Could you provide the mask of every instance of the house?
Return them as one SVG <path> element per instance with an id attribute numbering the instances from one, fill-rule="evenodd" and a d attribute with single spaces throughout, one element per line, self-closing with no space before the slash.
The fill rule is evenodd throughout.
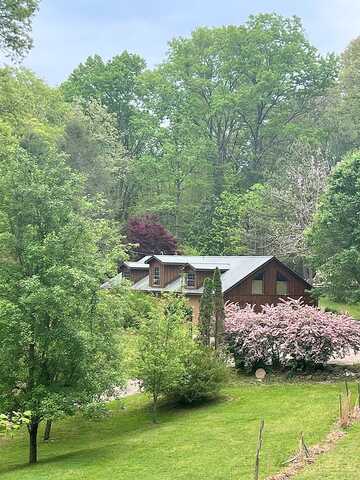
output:
<path id="1" fill-rule="evenodd" d="M 200 300 L 203 289 L 204 278 L 212 277 L 216 267 L 220 270 L 224 297 L 224 301 L 236 302 L 241 305 L 251 304 L 257 307 L 267 303 L 272 304 L 278 303 L 280 298 L 290 297 L 296 299 L 302 297 L 307 304 L 315 304 L 308 291 L 312 288 L 310 284 L 280 261 L 275 256 L 192 256 L 170 255 L 151 255 L 134 262 L 124 262 L 119 268 L 119 275 L 105 284 L 104 287 L 110 287 L 120 279 L 125 278 L 131 281 L 133 290 L 156 293 L 167 292 L 181 292 L 186 295 L 193 309 L 194 319 L 198 319 Z"/>

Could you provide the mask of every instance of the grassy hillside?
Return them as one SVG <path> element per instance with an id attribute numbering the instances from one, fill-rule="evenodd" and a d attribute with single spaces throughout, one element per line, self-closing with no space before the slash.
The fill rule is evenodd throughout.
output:
<path id="1" fill-rule="evenodd" d="M 334 450 L 320 457 L 315 464 L 310 466 L 301 474 L 296 476 L 294 480 L 317 480 L 321 479 L 332 480 L 357 480 L 360 476 L 360 424 L 355 424 L 344 438 L 339 441 Z"/>
<path id="2" fill-rule="evenodd" d="M 360 320 L 360 304 L 350 304 L 335 302 L 331 300 L 326 297 L 322 297 L 319 302 L 319 306 L 323 308 L 330 308 L 330 309 L 338 311 L 340 313 L 348 313 L 356 319 Z"/>
<path id="3" fill-rule="evenodd" d="M 148 402 L 142 394 L 111 405 L 111 416 L 97 423 L 78 417 L 64 420 L 55 424 L 52 441 L 47 444 L 41 442 L 39 451 L 40 463 L 32 468 L 27 465 L 26 436 L 1 441 L 0 476 L 2 480 L 103 480 L 107 479 L 118 480 L 166 480 L 205 479 L 209 480 L 252 479 L 258 427 L 261 418 L 265 418 L 265 437 L 261 460 L 262 478 L 279 470 L 283 461 L 296 449 L 300 432 L 304 431 L 307 443 L 314 444 L 324 438 L 336 419 L 337 411 L 337 395 L 341 388 L 339 384 L 285 384 L 264 385 L 236 383 L 224 390 L 224 397 L 221 401 L 197 408 L 179 409 L 162 409 L 159 424 L 153 425 L 149 419 Z"/>

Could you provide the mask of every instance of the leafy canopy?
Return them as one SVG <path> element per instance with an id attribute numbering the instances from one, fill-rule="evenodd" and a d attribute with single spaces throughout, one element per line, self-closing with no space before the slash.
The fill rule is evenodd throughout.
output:
<path id="1" fill-rule="evenodd" d="M 13 57 L 23 57 L 31 48 L 33 43 L 30 36 L 32 19 L 38 8 L 39 0 L 2 0 L 0 3 L 0 49 L 8 56 Z"/>

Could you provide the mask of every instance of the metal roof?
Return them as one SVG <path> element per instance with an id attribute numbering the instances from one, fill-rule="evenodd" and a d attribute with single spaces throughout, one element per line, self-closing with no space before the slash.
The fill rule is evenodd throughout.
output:
<path id="1" fill-rule="evenodd" d="M 125 261 L 127 262 L 123 262 L 123 266 L 124 265 L 129 268 L 132 269 L 148 270 L 149 268 L 149 264 L 141 263 L 137 262 L 133 262 Z"/>
<path id="2" fill-rule="evenodd" d="M 203 268 L 213 270 L 217 267 L 221 270 L 226 270 L 221 276 L 223 292 L 228 290 L 273 258 L 272 256 L 201 256 L 159 255 L 154 255 L 146 258 L 145 262 L 148 263 L 151 259 L 155 259 L 165 264 L 177 265 L 188 264 L 199 269 Z M 149 276 L 146 276 L 132 286 L 135 290 L 150 291 L 181 291 L 187 294 L 201 294 L 203 290 L 202 287 L 198 289 L 190 288 L 181 288 L 181 278 L 179 277 L 167 285 L 163 288 L 157 287 L 151 287 L 149 284 Z"/>

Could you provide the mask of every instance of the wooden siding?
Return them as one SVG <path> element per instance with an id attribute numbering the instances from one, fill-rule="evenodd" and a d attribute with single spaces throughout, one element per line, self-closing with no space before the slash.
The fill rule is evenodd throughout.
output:
<path id="1" fill-rule="evenodd" d="M 187 298 L 192 309 L 193 313 L 192 317 L 193 321 L 193 323 L 197 324 L 198 322 L 199 316 L 200 302 L 201 296 L 199 295 L 188 295 Z"/>
<path id="2" fill-rule="evenodd" d="M 197 271 L 196 274 L 196 288 L 200 288 L 203 286 L 205 278 L 213 278 L 213 271 Z"/>
<path id="3" fill-rule="evenodd" d="M 156 287 L 156 285 L 153 285 L 154 271 L 155 267 L 160 267 L 160 283 L 159 288 L 163 288 L 174 280 L 179 277 L 180 271 L 180 267 L 177 265 L 167 265 L 160 262 L 154 259 L 149 264 L 149 276 L 150 286 Z"/>
<path id="4" fill-rule="evenodd" d="M 307 286 L 305 282 L 295 276 L 279 263 L 277 261 L 273 260 L 255 273 L 247 278 L 236 286 L 231 289 L 224 294 L 224 300 L 229 301 L 243 305 L 250 304 L 260 306 L 267 303 L 274 304 L 278 303 L 280 298 L 285 298 L 290 297 L 296 299 L 303 297 L 305 303 L 313 305 L 315 303 L 307 293 L 305 293 Z M 257 272 L 263 272 L 263 276 L 264 288 L 263 295 L 252 295 L 252 281 Z M 276 277 L 278 272 L 288 279 L 288 290 L 287 295 L 280 296 L 276 294 Z"/>
<path id="5" fill-rule="evenodd" d="M 130 269 L 122 264 L 119 269 L 119 273 L 129 273 L 129 280 L 133 283 L 135 283 L 144 278 L 148 275 L 148 270 L 146 269 L 142 270 L 138 269 Z"/>

